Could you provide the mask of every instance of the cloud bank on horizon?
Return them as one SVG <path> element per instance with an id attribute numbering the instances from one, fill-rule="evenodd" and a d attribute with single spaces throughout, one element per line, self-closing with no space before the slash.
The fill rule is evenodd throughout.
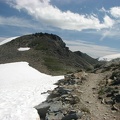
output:
<path id="1" fill-rule="evenodd" d="M 119 40 L 120 34 L 120 2 L 116 5 L 112 5 L 108 7 L 103 7 L 105 6 L 97 8 L 96 6 L 96 12 L 93 10 L 92 12 L 92 7 L 90 12 L 82 12 L 82 8 L 80 8 L 79 12 L 75 11 L 72 9 L 64 8 L 64 9 L 55 3 L 61 3 L 64 7 L 64 3 L 66 6 L 67 4 L 72 5 L 73 2 L 77 4 L 81 4 L 85 2 L 91 3 L 87 0 L 77 0 L 79 1 L 68 0 L 64 1 L 60 0 L 34 0 L 34 3 L 33 0 L 6 0 L 2 2 L 8 5 L 12 8 L 20 13 L 23 13 L 31 17 L 29 19 L 26 17 L 21 17 L 23 18 L 14 15 L 5 17 L 7 16 L 0 15 L 0 25 L 4 25 L 21 28 L 20 29 L 20 30 L 24 28 L 24 30 L 19 32 L 26 34 L 24 33 L 28 33 L 38 31 L 42 31 L 42 30 L 60 34 L 61 37 L 65 40 L 65 39 L 72 40 L 79 40 L 87 41 L 86 44 L 88 43 L 89 39 L 94 41 L 93 45 L 95 49 L 94 50 L 92 46 L 92 56 L 101 56 L 109 53 L 110 54 L 116 53 L 120 52 L 120 51 L 119 47 L 114 45 L 113 40 L 110 43 L 106 41 L 104 45 L 102 41 L 109 38 L 110 39 L 115 39 Z M 81 46 L 72 48 L 75 45 L 70 46 L 71 50 L 72 49 L 78 48 L 78 50 L 84 50 L 80 48 L 82 47 Z M 85 52 L 89 52 L 91 48 L 89 45 L 88 48 L 84 48 Z M 100 46 L 98 41 L 101 41 L 102 44 Z M 97 47 L 96 46 L 100 47 L 102 49 L 97 49 Z M 99 53 L 94 53 L 97 51 L 95 50 L 101 50 L 97 52 Z M 91 0 L 92 2 L 97 0 Z M 73 34 L 74 38 L 71 38 Z M 116 42 L 117 46 L 119 42 Z M 81 36 L 85 36 L 81 38 L 80 39 Z M 84 8 L 87 6 L 83 6 Z M 77 33 L 77 35 L 75 34 L 73 33 Z M 104 50 L 103 52 L 103 48 L 105 48 Z M 32 30 L 27 30 L 30 29 Z M 83 44 L 78 44 L 81 45 Z M 105 50 L 107 49 L 108 51 Z M 97 54 L 100 53 L 99 55 Z"/>

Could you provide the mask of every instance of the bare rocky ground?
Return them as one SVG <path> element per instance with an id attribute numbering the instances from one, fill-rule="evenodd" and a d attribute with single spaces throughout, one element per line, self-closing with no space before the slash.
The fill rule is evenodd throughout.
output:
<path id="1" fill-rule="evenodd" d="M 82 103 L 86 105 L 86 106 L 90 111 L 90 120 L 120 120 L 120 113 L 119 111 L 111 110 L 111 107 L 109 105 L 102 103 L 102 100 L 98 100 L 98 91 L 100 86 L 99 85 L 100 81 L 101 81 L 105 78 L 106 74 L 98 73 L 100 74 L 89 73 L 88 76 L 87 80 L 83 85 L 81 89 L 83 92 L 81 96 L 82 102 Z"/>
<path id="2" fill-rule="evenodd" d="M 104 97 L 99 99 L 98 98 L 100 97 L 98 93 L 99 93 L 100 89 L 100 83 L 105 79 L 107 74 L 103 73 L 92 73 L 78 72 L 78 73 L 66 75 L 64 80 L 60 80 L 57 84 L 59 86 L 52 91 L 47 91 L 50 95 L 46 101 L 36 107 L 40 116 L 41 116 L 41 120 L 119 120 L 120 118 L 120 111 L 115 109 L 113 110 L 111 109 L 111 105 L 106 104 L 104 100 Z"/>

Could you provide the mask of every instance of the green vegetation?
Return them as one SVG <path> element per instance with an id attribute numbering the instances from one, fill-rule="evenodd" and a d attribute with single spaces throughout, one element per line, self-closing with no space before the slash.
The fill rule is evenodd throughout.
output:
<path id="1" fill-rule="evenodd" d="M 48 47 L 44 44 L 38 44 L 35 48 L 35 50 L 48 50 Z"/>
<path id="2" fill-rule="evenodd" d="M 115 90 L 111 87 L 107 87 L 105 91 L 107 93 L 114 91 Z"/>
<path id="3" fill-rule="evenodd" d="M 89 68 L 89 70 L 91 70 L 89 67 L 93 66 L 93 63 L 97 63 L 95 62 L 97 61 L 92 58 L 81 52 L 79 53 L 81 54 L 77 54 L 73 52 L 69 51 L 69 49 L 59 36 L 51 34 L 45 33 L 36 33 L 34 34 L 22 36 L 2 46 L 0 46 L 0 53 L 1 51 L 0 58 L 0 63 L 4 63 L 20 61 L 28 61 L 31 66 L 40 71 L 47 74 L 58 75 L 65 74 L 68 72 L 74 72 L 79 69 L 85 69 Z M 30 47 L 30 49 L 29 51 L 21 52 L 16 49 L 20 48 L 21 47 Z M 91 62 L 89 64 L 89 61 L 93 61 Z"/>
<path id="4" fill-rule="evenodd" d="M 48 44 L 47 46 L 45 42 L 38 39 L 34 39 L 36 40 L 31 41 L 31 43 L 27 46 L 32 47 L 36 50 L 48 50 Z"/>
<path id="5" fill-rule="evenodd" d="M 86 107 L 82 107 L 81 110 L 83 112 L 91 113 L 90 112 L 90 110 Z"/>
<path id="6" fill-rule="evenodd" d="M 104 87 L 101 87 L 98 93 L 100 95 L 104 95 L 106 93 L 112 92 L 113 90 L 113 88 L 112 87 L 108 87 L 102 86 Z"/>
<path id="7" fill-rule="evenodd" d="M 98 93 L 100 95 L 104 95 L 105 93 L 105 88 L 103 87 L 101 87 Z"/>
<path id="8" fill-rule="evenodd" d="M 48 69 L 52 70 L 53 71 L 59 71 L 63 70 L 63 68 L 61 64 L 60 65 L 60 61 L 54 58 L 50 57 L 45 57 L 44 60 L 44 65 L 46 65 Z"/>

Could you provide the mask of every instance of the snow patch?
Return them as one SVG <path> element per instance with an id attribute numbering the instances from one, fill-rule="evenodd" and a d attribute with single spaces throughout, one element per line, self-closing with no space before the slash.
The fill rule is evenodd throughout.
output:
<path id="1" fill-rule="evenodd" d="M 11 37 L 6 39 L 1 42 L 0 41 L 0 45 L 6 44 L 7 43 L 19 37 L 20 36 L 15 36 L 17 37 Z"/>
<path id="2" fill-rule="evenodd" d="M 29 47 L 22 47 L 18 48 L 18 51 L 26 51 L 30 49 Z"/>
<path id="3" fill-rule="evenodd" d="M 101 61 L 110 61 L 117 58 L 120 58 L 120 54 L 114 54 L 112 55 L 107 55 L 99 58 L 98 60 Z"/>
<path id="4" fill-rule="evenodd" d="M 47 99 L 48 94 L 40 94 L 43 92 L 47 92 L 45 91 L 53 89 L 57 86 L 53 85 L 53 84 L 57 82 L 58 80 L 63 79 L 63 76 L 52 76 L 41 73 L 35 69 L 29 66 L 27 62 L 18 62 L 14 63 L 0 64 L 0 120 L 39 120 L 39 117 L 36 109 L 34 109 L 34 107 L 42 102 Z"/>

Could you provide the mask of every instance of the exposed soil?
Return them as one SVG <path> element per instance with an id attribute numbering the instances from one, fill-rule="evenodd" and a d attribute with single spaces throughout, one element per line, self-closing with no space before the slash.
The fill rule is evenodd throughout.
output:
<path id="1" fill-rule="evenodd" d="M 104 80 L 105 74 L 99 73 L 100 74 L 89 73 L 88 76 L 87 81 L 84 81 L 86 82 L 82 85 L 81 90 L 82 92 L 83 90 L 82 96 L 81 94 L 82 103 L 89 109 L 91 114 L 90 116 L 90 120 L 119 120 L 120 118 L 119 118 L 120 116 L 115 116 L 116 112 L 115 114 L 115 111 L 112 111 L 110 107 L 110 106 L 101 103 L 99 99 L 98 101 L 98 91 L 99 85 L 98 85 L 103 78 Z"/>

